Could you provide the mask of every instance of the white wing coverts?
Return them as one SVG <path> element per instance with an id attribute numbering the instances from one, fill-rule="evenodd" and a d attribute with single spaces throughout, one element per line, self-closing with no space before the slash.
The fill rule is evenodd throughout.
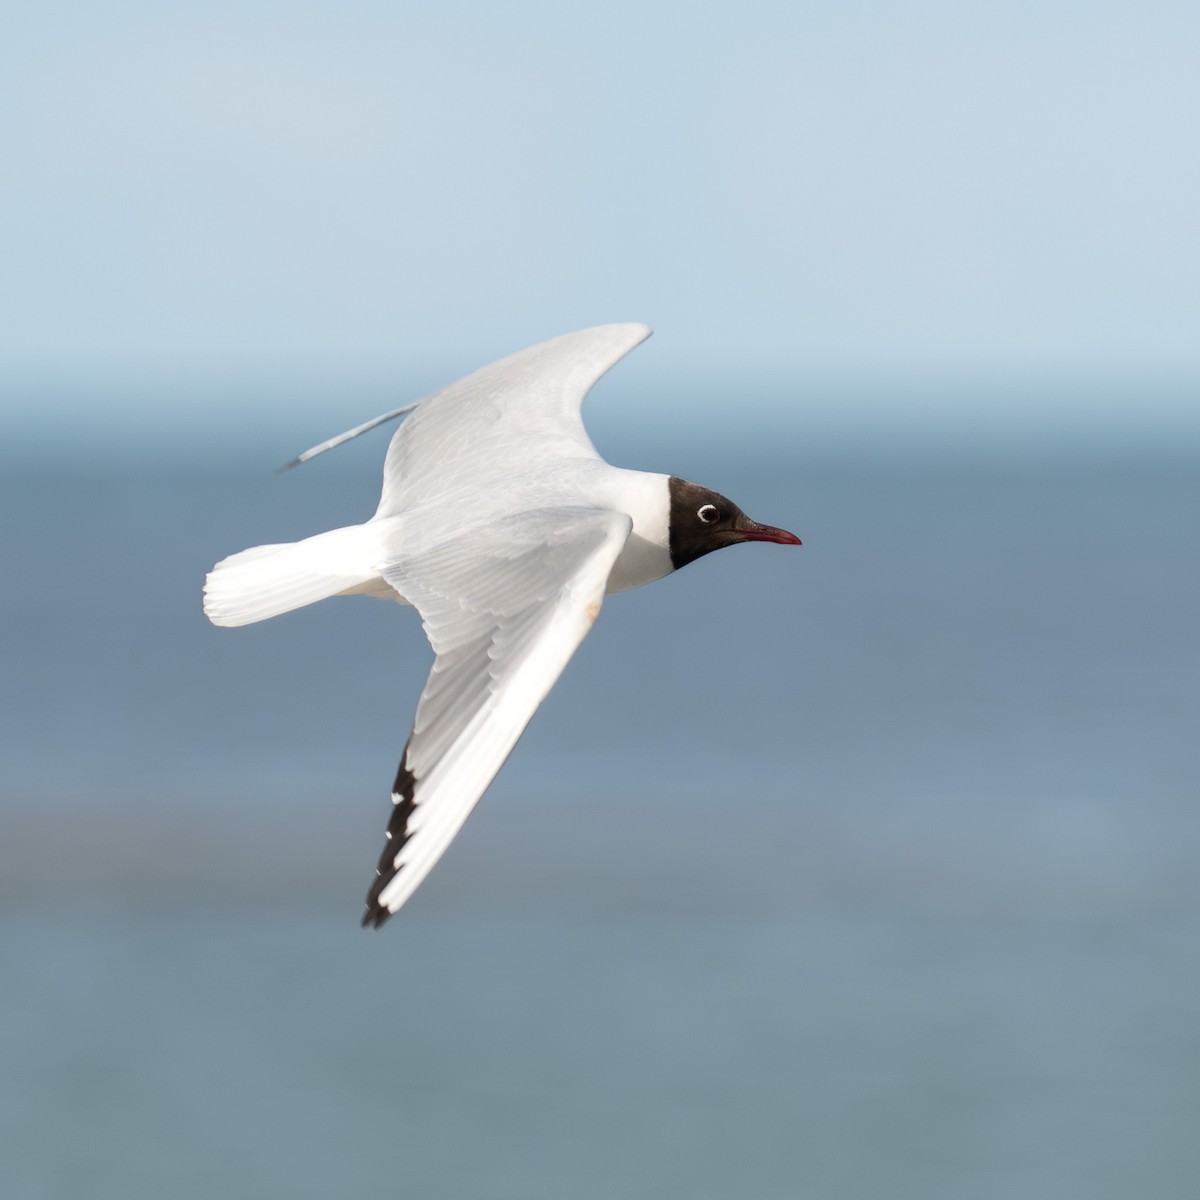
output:
<path id="1" fill-rule="evenodd" d="M 533 714 L 596 619 L 611 568 L 630 534 L 632 520 L 625 513 L 589 508 L 563 507 L 523 512 L 458 534 L 445 543 L 383 565 L 382 573 L 389 583 L 418 608 L 436 659 L 419 704 L 412 733 L 402 758 L 393 791 L 393 812 L 376 879 L 370 890 L 362 924 L 378 927 L 406 900 L 433 867 L 511 751 Z"/>
<path id="2" fill-rule="evenodd" d="M 600 326 L 557 337 L 526 349 L 479 370 L 419 402 L 391 439 L 385 463 L 381 501 L 375 517 L 383 518 L 467 489 L 477 495 L 492 479 L 529 470 L 539 471 L 557 460 L 599 457 L 584 428 L 580 406 L 590 389 L 612 367 L 652 333 L 647 325 L 629 323 Z"/>

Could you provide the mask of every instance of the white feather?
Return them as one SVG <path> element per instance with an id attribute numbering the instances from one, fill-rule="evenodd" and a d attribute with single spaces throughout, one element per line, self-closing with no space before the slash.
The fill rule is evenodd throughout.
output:
<path id="1" fill-rule="evenodd" d="M 465 489 L 482 492 L 494 480 L 566 460 L 600 459 L 583 426 L 581 407 L 586 395 L 601 376 L 652 333 L 648 325 L 631 323 L 600 326 L 553 338 L 490 365 L 422 400 L 393 436 L 387 453 L 378 517 L 386 517 Z"/>
<path id="2" fill-rule="evenodd" d="M 378 532 L 365 524 L 337 529 L 298 542 L 257 546 L 233 555 L 216 564 L 206 578 L 204 589 L 204 613 L 218 626 L 238 626 L 260 621 L 335 595 L 377 590 L 371 586 L 380 574 L 373 564 L 378 556 Z"/>

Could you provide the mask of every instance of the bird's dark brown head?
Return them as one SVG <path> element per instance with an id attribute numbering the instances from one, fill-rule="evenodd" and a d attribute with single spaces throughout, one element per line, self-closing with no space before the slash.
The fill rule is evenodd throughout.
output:
<path id="1" fill-rule="evenodd" d="M 673 476 L 669 480 L 670 509 L 669 524 L 669 549 L 673 567 L 677 569 L 711 552 L 732 544 L 748 541 L 763 541 L 795 545 L 802 544 L 797 536 L 778 528 L 760 524 L 747 517 L 732 501 L 715 491 Z"/>

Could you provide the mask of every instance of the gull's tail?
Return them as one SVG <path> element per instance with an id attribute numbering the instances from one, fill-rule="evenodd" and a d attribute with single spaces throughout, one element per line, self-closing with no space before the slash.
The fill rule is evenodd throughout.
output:
<path id="1" fill-rule="evenodd" d="M 377 592 L 384 595 L 390 592 L 375 566 L 375 540 L 368 526 L 359 525 L 337 529 L 294 543 L 273 544 L 251 548 L 223 559 L 207 575 L 204 588 L 204 613 L 218 626 L 237 626 L 264 620 L 334 595 Z"/>

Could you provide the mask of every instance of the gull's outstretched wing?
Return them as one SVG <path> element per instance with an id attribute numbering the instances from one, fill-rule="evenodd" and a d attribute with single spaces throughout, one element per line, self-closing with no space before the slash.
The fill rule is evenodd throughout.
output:
<path id="1" fill-rule="evenodd" d="M 385 463 L 382 495 L 376 517 L 386 517 L 461 489 L 475 489 L 490 479 L 563 458 L 598 457 L 582 423 L 581 405 L 589 390 L 603 374 L 651 334 L 648 325 L 630 323 L 599 326 L 567 334 L 528 348 L 480 370 L 419 402 L 392 438 Z"/>
<path id="2" fill-rule="evenodd" d="M 626 514 L 598 509 L 563 507 L 521 513 L 459 535 L 450 542 L 384 565 L 383 577 L 416 606 L 436 656 L 396 778 L 386 844 L 368 899 L 362 924 L 378 927 L 405 902 L 437 861 L 507 757 L 535 711 L 596 619 L 612 565 L 628 538 L 632 522 Z"/>

